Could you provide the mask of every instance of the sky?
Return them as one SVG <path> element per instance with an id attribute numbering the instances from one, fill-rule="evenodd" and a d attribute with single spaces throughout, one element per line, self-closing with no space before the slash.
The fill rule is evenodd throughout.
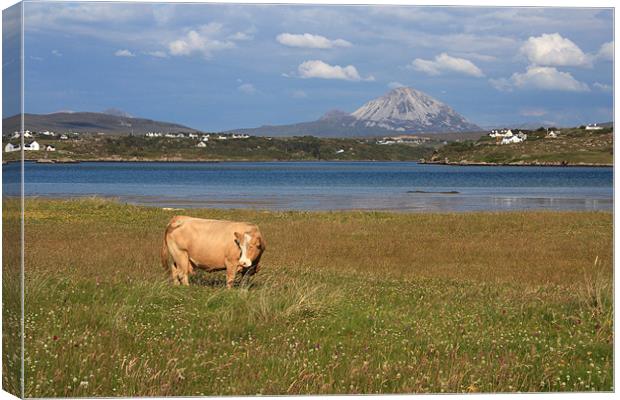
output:
<path id="1" fill-rule="evenodd" d="M 412 86 L 445 103 L 472 122 L 482 126 L 538 121 L 563 126 L 613 120 L 613 10 L 597 8 L 503 8 L 382 6 L 241 5 L 223 4 L 26 2 L 24 7 L 25 57 L 25 112 L 46 113 L 61 111 L 101 111 L 114 107 L 135 116 L 179 123 L 207 131 L 312 121 L 334 108 L 350 112 L 397 86 Z M 4 116 L 12 111 L 5 105 Z"/>

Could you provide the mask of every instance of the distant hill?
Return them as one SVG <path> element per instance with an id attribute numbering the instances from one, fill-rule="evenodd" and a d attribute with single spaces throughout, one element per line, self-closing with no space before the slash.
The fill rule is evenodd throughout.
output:
<path id="1" fill-rule="evenodd" d="M 383 96 L 368 102 L 350 114 L 337 110 L 330 111 L 317 121 L 306 122 L 287 125 L 263 126 L 256 128 L 233 130 L 251 135 L 286 136 L 296 136 L 311 135 L 319 137 L 352 137 L 375 136 L 389 136 L 397 134 L 425 134 L 470 132 L 481 131 L 480 127 L 468 121 L 449 106 L 414 88 L 401 87 L 391 90 Z"/>
<path id="2" fill-rule="evenodd" d="M 74 132 L 87 133 L 102 132 L 108 134 L 128 134 L 132 132 L 136 134 L 143 134 L 150 131 L 167 133 L 168 132 L 197 132 L 198 130 L 179 124 L 132 117 L 119 110 L 111 110 L 111 113 L 82 112 L 61 112 L 49 114 L 24 114 L 25 130 L 36 131 Z M 19 130 L 20 122 L 19 114 L 2 120 L 2 130 L 4 134 Z"/>

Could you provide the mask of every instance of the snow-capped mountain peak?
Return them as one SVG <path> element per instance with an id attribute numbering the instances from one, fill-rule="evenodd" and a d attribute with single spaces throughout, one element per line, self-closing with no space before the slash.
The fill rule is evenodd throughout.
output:
<path id="1" fill-rule="evenodd" d="M 447 105 L 418 90 L 408 87 L 400 87 L 391 90 L 385 95 L 368 102 L 355 111 L 350 115 L 357 120 L 356 124 L 362 124 L 368 127 L 379 127 L 392 130 L 401 131 L 432 132 L 451 132 L 480 130 L 480 128 L 469 122 Z"/>

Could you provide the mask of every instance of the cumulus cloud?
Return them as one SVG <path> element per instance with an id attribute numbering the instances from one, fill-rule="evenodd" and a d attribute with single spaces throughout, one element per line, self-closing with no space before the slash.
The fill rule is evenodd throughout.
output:
<path id="1" fill-rule="evenodd" d="M 587 66 L 591 65 L 591 58 L 587 55 L 573 42 L 557 33 L 551 34 L 543 34 L 537 37 L 531 37 L 520 47 L 520 53 L 527 57 L 532 64 L 540 66 Z"/>
<path id="2" fill-rule="evenodd" d="M 51 52 L 54 56 L 61 57 L 62 55 L 63 54 L 59 51 L 55 49 L 54 48 Z"/>
<path id="3" fill-rule="evenodd" d="M 476 77 L 483 77 L 484 73 L 473 63 L 467 59 L 449 56 L 447 53 L 441 53 L 440 55 L 436 56 L 434 60 L 426 60 L 418 58 L 413 61 L 410 66 L 417 71 L 423 72 L 429 75 L 439 75 L 444 72 L 452 72 L 459 73 Z"/>
<path id="4" fill-rule="evenodd" d="M 508 79 L 504 78 L 496 79 L 491 79 L 490 82 L 496 89 L 506 91 L 515 88 L 569 91 L 581 92 L 590 90 L 587 84 L 578 81 L 569 73 L 559 71 L 553 67 L 529 66 L 525 73 L 515 73 Z"/>
<path id="5" fill-rule="evenodd" d="M 614 42 L 612 41 L 610 42 L 604 43 L 600 48 L 596 56 L 599 59 L 610 61 L 613 61 L 614 55 Z"/>
<path id="6" fill-rule="evenodd" d="M 299 34 L 281 33 L 275 38 L 278 42 L 284 45 L 292 47 L 328 49 L 339 47 L 349 47 L 353 44 L 343 39 L 338 39 L 332 40 L 320 35 L 308 34 L 310 33 Z"/>
<path id="7" fill-rule="evenodd" d="M 298 73 L 300 77 L 305 78 L 339 79 L 342 80 L 354 81 L 369 80 L 374 80 L 374 77 L 370 76 L 366 78 L 362 78 L 356 68 L 352 65 L 348 65 L 344 67 L 337 65 L 331 65 L 319 60 L 310 60 L 302 63 L 298 66 Z"/>
<path id="8" fill-rule="evenodd" d="M 118 57 L 134 57 L 135 55 L 130 50 L 124 49 L 120 49 L 115 52 L 114 55 Z"/>
<path id="9" fill-rule="evenodd" d="M 601 91 L 607 92 L 611 92 L 612 90 L 612 89 L 611 85 L 603 84 L 604 83 L 595 82 L 593 85 L 593 87 Z"/>
<path id="10" fill-rule="evenodd" d="M 257 90 L 253 84 L 248 83 L 244 83 L 244 84 L 239 85 L 237 89 L 241 92 L 245 93 L 246 94 L 253 94 L 257 92 Z"/>
<path id="11" fill-rule="evenodd" d="M 191 30 L 183 37 L 173 41 L 168 44 L 168 48 L 171 55 L 176 56 L 186 56 L 194 54 L 200 54 L 207 59 L 212 57 L 215 51 L 236 47 L 233 41 L 220 39 L 222 29 L 222 25 L 218 23 L 210 23 L 195 30 Z"/>

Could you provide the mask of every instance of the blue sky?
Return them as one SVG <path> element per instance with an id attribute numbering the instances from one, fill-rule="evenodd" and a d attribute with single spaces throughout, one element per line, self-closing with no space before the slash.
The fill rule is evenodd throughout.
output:
<path id="1" fill-rule="evenodd" d="M 192 127 L 210 131 L 315 120 L 334 107 L 349 112 L 398 85 L 413 86 L 446 103 L 473 122 L 482 125 L 535 121 L 566 125 L 613 119 L 613 15 L 611 9 L 559 8 L 479 8 L 451 7 L 256 5 L 112 3 L 25 3 L 25 112 L 48 113 L 62 110 L 99 111 L 109 108 L 118 108 L 136 116 L 181 123 Z"/>

